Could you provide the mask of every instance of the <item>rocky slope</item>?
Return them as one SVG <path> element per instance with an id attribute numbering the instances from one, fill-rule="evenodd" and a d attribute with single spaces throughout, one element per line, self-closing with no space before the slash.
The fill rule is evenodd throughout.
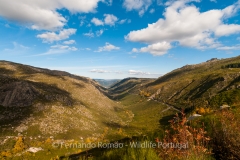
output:
<path id="1" fill-rule="evenodd" d="M 218 107 L 224 104 L 233 105 L 238 105 L 240 97 L 240 56 L 232 58 L 226 59 L 212 59 L 206 62 L 200 64 L 192 65 L 187 65 L 181 68 L 175 70 L 159 78 L 155 81 L 144 86 L 140 89 L 147 91 L 151 93 L 150 99 L 154 99 L 165 103 L 173 105 L 179 108 L 190 108 L 203 107 L 220 108 Z"/>
<path id="2" fill-rule="evenodd" d="M 18 134 L 19 133 L 31 136 L 35 135 L 57 136 L 61 135 L 67 137 L 86 137 L 96 133 L 101 133 L 105 127 L 107 127 L 112 124 L 116 124 L 120 126 L 125 124 L 124 120 L 119 115 L 119 109 L 121 106 L 108 98 L 98 89 L 103 89 L 98 83 L 88 78 L 73 75 L 66 72 L 49 70 L 5 61 L 0 61 L 0 118 L 1 132 L 4 136 L 4 133 Z"/>

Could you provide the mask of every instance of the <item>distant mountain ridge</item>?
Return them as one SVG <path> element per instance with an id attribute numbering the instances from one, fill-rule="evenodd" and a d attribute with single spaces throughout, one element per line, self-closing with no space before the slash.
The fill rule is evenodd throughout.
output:
<path id="1" fill-rule="evenodd" d="M 154 81 L 156 79 L 144 78 L 140 78 L 128 77 L 130 78 L 126 78 L 116 83 L 109 88 L 108 87 L 107 94 L 108 96 L 113 99 L 118 99 L 123 97 L 130 93 L 138 94 L 140 92 L 138 91 L 141 86 L 144 86 L 149 83 Z"/>
<path id="2" fill-rule="evenodd" d="M 116 83 L 122 80 L 120 79 L 93 79 L 96 81 L 102 86 L 106 88 L 108 88 L 115 84 Z"/>

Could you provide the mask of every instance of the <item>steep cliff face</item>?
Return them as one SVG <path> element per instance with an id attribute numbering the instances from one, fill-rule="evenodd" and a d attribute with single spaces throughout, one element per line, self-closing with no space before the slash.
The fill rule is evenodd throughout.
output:
<path id="1" fill-rule="evenodd" d="M 26 82 L 21 82 L 21 81 L 19 82 L 14 82 L 4 85 L 0 87 L 0 105 L 4 106 L 5 107 L 16 107 L 27 106 L 31 105 L 36 98 L 39 94 L 39 93 L 36 88 L 32 85 Z"/>

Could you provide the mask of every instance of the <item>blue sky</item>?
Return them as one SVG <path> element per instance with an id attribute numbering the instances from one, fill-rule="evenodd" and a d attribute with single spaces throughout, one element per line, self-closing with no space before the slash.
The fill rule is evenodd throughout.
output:
<path id="1" fill-rule="evenodd" d="M 39 67 L 66 71 L 75 74 L 92 78 L 119 79 L 129 77 L 137 77 L 156 78 L 172 70 L 188 64 L 194 64 L 203 62 L 213 58 L 225 58 L 238 56 L 240 48 L 240 0 L 130 0 L 37 0 L 33 1 L 29 0 L 0 0 L 0 59 L 10 61 L 26 64 Z"/>

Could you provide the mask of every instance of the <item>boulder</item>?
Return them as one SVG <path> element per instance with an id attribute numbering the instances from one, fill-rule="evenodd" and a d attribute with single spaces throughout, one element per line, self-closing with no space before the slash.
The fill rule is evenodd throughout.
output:
<path id="1" fill-rule="evenodd" d="M 40 151 L 43 150 L 41 147 L 37 148 L 38 147 L 30 147 L 30 148 L 26 150 L 29 152 L 35 153 Z"/>
<path id="2" fill-rule="evenodd" d="M 228 105 L 223 105 L 219 107 L 221 108 L 220 109 L 230 108 L 230 106 Z"/>
<path id="3" fill-rule="evenodd" d="M 188 117 L 188 121 L 196 119 L 198 117 L 203 116 L 199 114 L 193 114 L 192 116 Z"/>

